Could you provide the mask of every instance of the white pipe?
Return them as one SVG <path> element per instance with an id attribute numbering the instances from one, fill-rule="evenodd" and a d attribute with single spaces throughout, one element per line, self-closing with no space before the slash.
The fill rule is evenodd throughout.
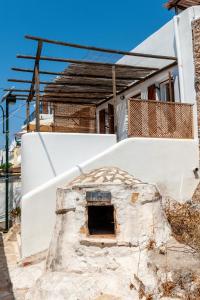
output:
<path id="1" fill-rule="evenodd" d="M 181 47 L 179 31 L 178 24 L 179 26 L 179 16 L 175 16 L 174 19 L 174 27 L 175 33 L 176 49 L 178 61 L 179 79 L 180 92 L 180 96 L 181 102 L 184 102 L 185 98 L 184 83 L 183 67 L 182 60 L 182 56 Z"/>

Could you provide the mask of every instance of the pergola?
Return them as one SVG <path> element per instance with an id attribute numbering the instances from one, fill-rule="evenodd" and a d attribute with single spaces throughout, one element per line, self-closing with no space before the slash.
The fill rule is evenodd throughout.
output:
<path id="1" fill-rule="evenodd" d="M 13 92 L 16 96 L 16 100 L 22 100 L 26 101 L 27 130 L 29 130 L 30 102 L 35 100 L 36 104 L 35 110 L 36 116 L 36 131 L 40 131 L 40 123 L 39 110 L 40 102 L 45 102 L 62 103 L 78 105 L 91 105 L 98 106 L 112 98 L 113 99 L 115 123 L 117 119 L 116 112 L 116 98 L 118 94 L 122 93 L 131 87 L 155 75 L 164 70 L 177 64 L 177 58 L 172 56 L 158 55 L 117 50 L 82 45 L 26 35 L 25 38 L 37 42 L 36 56 L 26 55 L 17 55 L 17 58 L 31 60 L 35 63 L 32 69 L 13 67 L 11 70 L 26 73 L 32 73 L 32 80 L 12 78 L 7 81 L 18 83 L 25 83 L 30 84 L 29 89 L 14 88 Z M 128 63 L 122 59 L 115 63 L 94 61 L 82 59 L 63 58 L 46 56 L 42 56 L 42 49 L 45 44 L 52 44 L 67 47 L 89 50 L 93 52 L 105 53 L 108 55 L 116 54 L 125 57 L 130 57 L 135 58 L 140 61 L 145 61 L 145 64 Z M 50 70 L 42 70 L 39 65 L 43 61 L 64 63 L 68 66 L 61 72 L 57 72 Z M 42 81 L 42 75 L 56 75 L 54 81 Z M 162 67 L 155 67 L 154 61 L 163 61 Z"/>
<path id="2" fill-rule="evenodd" d="M 183 10 L 186 9 L 191 6 L 199 5 L 200 4 L 200 0 L 172 0 L 168 1 L 165 5 L 166 8 L 171 9 L 173 8 L 178 9 L 176 8 L 181 9 Z"/>

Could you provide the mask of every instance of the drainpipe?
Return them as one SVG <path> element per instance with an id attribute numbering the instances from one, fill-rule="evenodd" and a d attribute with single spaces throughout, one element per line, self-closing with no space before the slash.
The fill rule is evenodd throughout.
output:
<path id="1" fill-rule="evenodd" d="M 183 67 L 182 58 L 181 45 L 180 41 L 179 26 L 179 16 L 175 16 L 174 19 L 174 27 L 175 33 L 176 49 L 178 61 L 179 80 L 180 94 L 180 98 L 181 102 L 184 102 L 185 98 L 184 87 L 184 82 Z"/>

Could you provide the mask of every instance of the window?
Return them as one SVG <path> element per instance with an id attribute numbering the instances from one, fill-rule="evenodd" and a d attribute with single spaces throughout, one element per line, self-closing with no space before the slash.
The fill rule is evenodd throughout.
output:
<path id="1" fill-rule="evenodd" d="M 169 81 L 166 81 L 160 84 L 160 99 L 161 101 L 174 102 L 175 98 L 174 100 L 174 88 L 173 79 L 171 82 L 171 91 L 170 89 L 170 85 Z"/>
<path id="2" fill-rule="evenodd" d="M 88 206 L 88 226 L 89 234 L 92 235 L 98 235 L 115 234 L 115 230 L 114 213 L 114 206 L 112 205 L 106 205 L 104 206 Z"/>
<path id="3" fill-rule="evenodd" d="M 105 109 L 103 109 L 99 111 L 99 133 L 101 134 L 105 134 L 106 132 L 106 113 Z"/>
<path id="4" fill-rule="evenodd" d="M 148 100 L 156 100 L 156 85 L 154 84 L 148 87 Z"/>

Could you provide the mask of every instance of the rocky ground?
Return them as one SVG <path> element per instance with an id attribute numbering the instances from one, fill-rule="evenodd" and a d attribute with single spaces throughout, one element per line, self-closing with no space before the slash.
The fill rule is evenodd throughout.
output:
<path id="1" fill-rule="evenodd" d="M 13 227 L 8 234 L 4 234 L 0 231 L 0 300 L 24 300 L 28 291 L 35 283 L 37 279 L 41 276 L 43 269 L 45 256 L 43 254 L 36 257 L 31 258 L 27 261 L 21 262 L 20 259 L 20 255 L 17 237 L 19 233 L 19 226 Z"/>

